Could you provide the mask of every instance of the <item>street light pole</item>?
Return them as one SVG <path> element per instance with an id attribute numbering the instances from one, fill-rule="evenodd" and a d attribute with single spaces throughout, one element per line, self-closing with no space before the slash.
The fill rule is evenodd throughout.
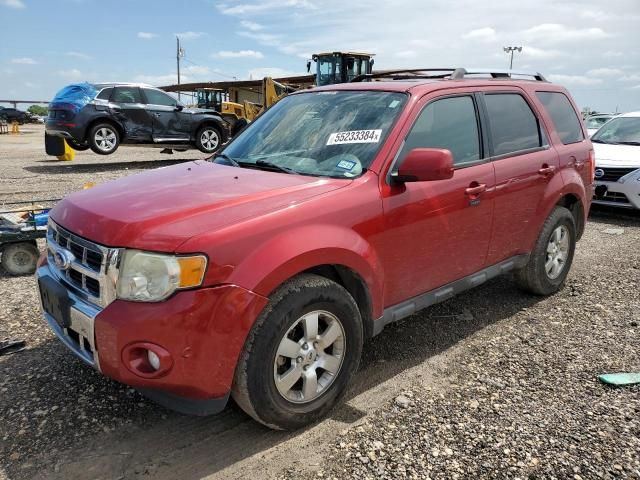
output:
<path id="1" fill-rule="evenodd" d="M 177 70 L 177 84 L 180 85 L 180 58 L 184 56 L 184 51 L 180 46 L 179 36 L 176 36 L 177 46 L 176 52 Z M 178 91 L 178 100 L 180 100 L 181 96 L 180 91 Z"/>
<path id="2" fill-rule="evenodd" d="M 510 53 L 510 68 L 508 69 L 512 70 L 513 68 L 513 62 L 514 52 L 516 51 L 521 52 L 522 50 L 522 46 L 509 46 L 507 47 L 503 47 L 504 52 L 506 53 Z"/>

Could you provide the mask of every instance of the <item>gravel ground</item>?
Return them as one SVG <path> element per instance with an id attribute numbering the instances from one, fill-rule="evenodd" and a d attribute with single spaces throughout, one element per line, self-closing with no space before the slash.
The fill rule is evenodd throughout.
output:
<path id="1" fill-rule="evenodd" d="M 522 294 L 504 277 L 389 327 L 366 346 L 360 372 L 345 405 L 318 426 L 293 434 L 268 431 L 231 406 L 216 418 L 196 419 L 171 413 L 142 398 L 131 389 L 106 379 L 74 359 L 46 328 L 40 316 L 32 277 L 12 278 L 0 274 L 0 338 L 26 338 L 27 350 L 0 358 L 0 479 L 53 478 L 236 478 L 307 478 L 311 475 L 329 478 L 640 478 L 640 387 L 613 389 L 598 384 L 597 373 L 640 370 L 640 216 L 600 209 L 590 220 L 565 290 L 545 300 Z M 20 137 L 0 136 L 0 205 L 7 201 L 60 196 L 82 188 L 86 182 L 101 182 L 147 169 L 200 157 L 198 151 L 165 156 L 152 149 L 125 148 L 106 158 L 82 151 L 73 162 L 53 162 L 43 154 L 41 127 L 27 127 Z"/>
<path id="2" fill-rule="evenodd" d="M 571 276 L 564 290 L 483 329 L 459 344 L 455 355 L 436 376 L 443 386 L 436 388 L 415 384 L 373 414 L 359 426 L 342 432 L 320 463 L 323 467 L 317 475 L 327 478 L 530 478 L 640 478 L 640 385 L 623 388 L 609 388 L 598 383 L 597 374 L 609 372 L 640 371 L 640 217 L 615 221 L 608 211 L 605 216 L 593 216 L 578 251 Z M 305 478 L 308 472 L 293 468 L 283 474 L 283 478 Z"/>

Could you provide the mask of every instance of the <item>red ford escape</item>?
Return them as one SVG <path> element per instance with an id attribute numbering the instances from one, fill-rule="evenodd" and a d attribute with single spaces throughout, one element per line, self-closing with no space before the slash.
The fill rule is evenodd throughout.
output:
<path id="1" fill-rule="evenodd" d="M 61 341 L 84 362 L 111 378 L 131 386 L 161 404 L 181 412 L 207 414 L 221 411 L 231 396 L 253 418 L 272 428 L 293 429 L 321 418 L 340 400 L 357 369 L 364 341 L 381 332 L 386 325 L 506 272 L 514 272 L 517 283 L 528 292 L 546 296 L 560 290 L 571 266 L 576 242 L 582 234 L 590 204 L 594 163 L 592 147 L 569 93 L 536 73 L 531 80 L 516 79 L 503 72 L 484 73 L 461 70 L 414 72 L 313 89 L 290 95 L 265 112 L 213 159 L 191 162 L 134 175 L 68 196 L 51 211 L 46 254 L 40 261 L 37 278 L 46 321 Z"/>

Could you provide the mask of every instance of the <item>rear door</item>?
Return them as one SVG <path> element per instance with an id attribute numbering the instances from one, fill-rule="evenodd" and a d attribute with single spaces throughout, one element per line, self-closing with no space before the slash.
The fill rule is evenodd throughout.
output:
<path id="1" fill-rule="evenodd" d="M 190 114 L 184 113 L 179 109 L 177 100 L 164 92 L 155 89 L 145 88 L 143 90 L 146 101 L 146 108 L 152 118 L 153 130 L 153 142 L 190 141 Z"/>
<path id="2" fill-rule="evenodd" d="M 124 128 L 127 140 L 143 142 L 151 140 L 151 130 L 152 128 L 151 119 L 148 114 L 143 103 L 139 87 L 132 86 L 120 86 L 114 88 L 110 98 L 109 107 L 114 116 Z"/>
<path id="3" fill-rule="evenodd" d="M 537 214 L 549 183 L 558 172 L 558 156 L 554 149 L 550 148 L 547 134 L 536 112 L 522 90 L 514 88 L 499 88 L 485 90 L 482 95 L 483 111 L 486 121 L 490 148 L 496 176 L 495 214 L 488 259 L 488 264 L 494 264 L 512 256 L 527 252 L 531 239 L 532 225 L 541 223 Z"/>
<path id="4" fill-rule="evenodd" d="M 418 114 L 408 132 L 393 170 L 397 169 L 410 150 L 417 148 L 447 148 L 453 153 L 455 171 L 452 179 L 438 181 L 407 183 L 392 187 L 383 198 L 385 224 L 378 242 L 379 251 L 383 252 L 383 261 L 385 276 L 385 304 L 389 306 L 454 281 L 482 269 L 485 265 L 491 230 L 493 212 L 494 180 L 493 164 L 486 161 L 485 149 L 480 127 L 477 102 L 473 94 L 457 94 L 426 98 L 416 107 Z M 476 188 L 478 193 L 470 193 L 469 188 Z"/>

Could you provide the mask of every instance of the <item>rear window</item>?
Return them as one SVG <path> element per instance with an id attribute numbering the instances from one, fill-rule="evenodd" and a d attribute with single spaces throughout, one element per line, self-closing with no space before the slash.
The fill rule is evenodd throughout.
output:
<path id="1" fill-rule="evenodd" d="M 498 156 L 541 147 L 543 143 L 541 137 L 538 121 L 528 104 L 521 95 L 508 93 L 500 94 L 485 94 L 485 102 L 489 119 L 491 140 L 493 148 L 493 155 Z"/>
<path id="2" fill-rule="evenodd" d="M 142 103 L 140 92 L 137 87 L 116 87 L 111 101 L 117 103 Z"/>
<path id="3" fill-rule="evenodd" d="M 110 97 L 113 90 L 113 88 L 104 88 L 97 96 L 96 98 L 98 99 L 105 100 L 109 100 Z"/>
<path id="4" fill-rule="evenodd" d="M 568 99 L 563 93 L 557 92 L 535 92 L 538 98 L 549 114 L 560 138 L 563 144 L 568 144 L 580 142 L 584 139 L 580 121 L 573 107 Z"/>

